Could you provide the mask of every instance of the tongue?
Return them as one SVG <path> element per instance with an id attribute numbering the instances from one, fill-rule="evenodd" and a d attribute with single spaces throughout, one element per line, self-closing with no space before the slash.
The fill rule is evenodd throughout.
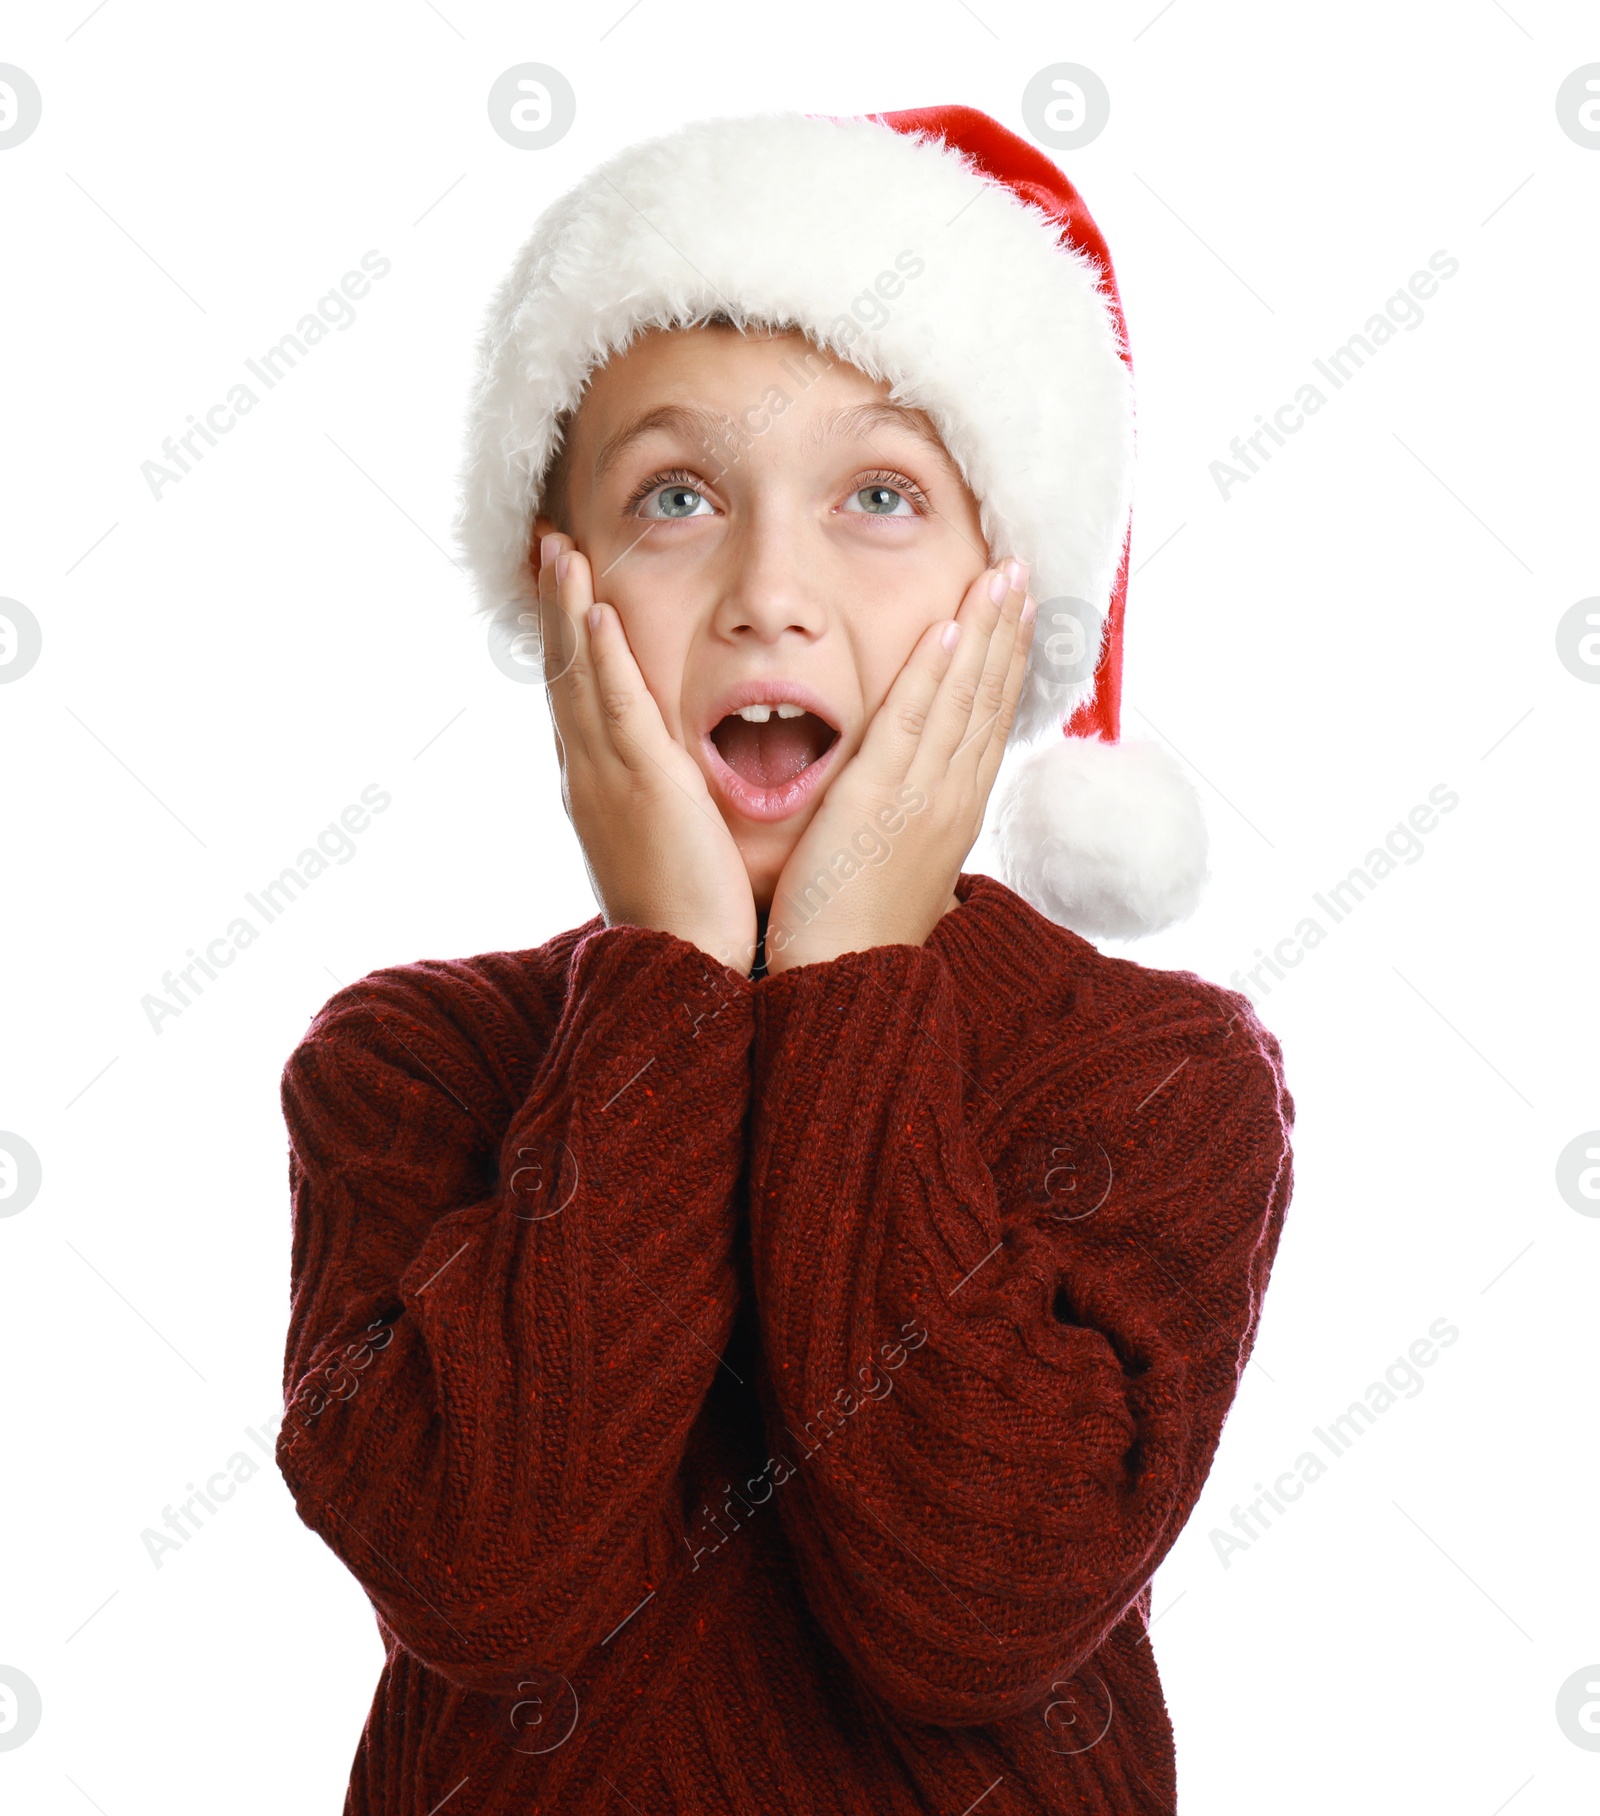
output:
<path id="1" fill-rule="evenodd" d="M 725 762 L 746 781 L 757 787 L 772 788 L 791 782 L 821 756 L 830 738 L 826 726 L 809 712 L 797 718 L 781 719 L 775 715 L 765 723 L 752 723 L 735 714 L 723 719 L 712 732 L 712 739 Z"/>

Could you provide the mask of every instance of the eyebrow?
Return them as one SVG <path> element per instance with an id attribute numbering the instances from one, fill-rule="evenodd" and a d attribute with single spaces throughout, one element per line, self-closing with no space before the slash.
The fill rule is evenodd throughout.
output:
<path id="1" fill-rule="evenodd" d="M 625 423 L 601 445 L 594 462 L 594 478 L 601 479 L 635 442 L 654 432 L 677 433 L 712 450 L 736 443 L 738 431 L 733 416 L 690 405 L 663 404 Z M 919 437 L 952 471 L 955 463 L 931 422 L 919 411 L 882 399 L 834 410 L 815 424 L 806 439 L 814 447 L 847 440 L 870 440 L 873 429 L 896 428 Z"/>

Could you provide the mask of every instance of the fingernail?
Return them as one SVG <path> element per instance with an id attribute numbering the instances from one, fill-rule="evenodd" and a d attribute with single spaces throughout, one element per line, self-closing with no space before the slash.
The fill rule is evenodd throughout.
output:
<path id="1" fill-rule="evenodd" d="M 940 633 L 940 642 L 947 651 L 953 650 L 961 634 L 961 627 L 956 621 L 950 621 Z"/>
<path id="2" fill-rule="evenodd" d="M 598 631 L 601 620 L 600 607 L 596 604 L 590 607 L 586 614 L 586 620 L 590 634 L 594 634 Z"/>
<path id="3" fill-rule="evenodd" d="M 1030 593 L 1026 598 L 1020 617 L 1020 624 L 1025 625 L 1032 623 L 1037 613 L 1037 602 Z"/>
<path id="4" fill-rule="evenodd" d="M 556 559 L 555 567 L 558 581 L 565 579 L 570 559 L 570 551 L 563 551 Z"/>
<path id="5" fill-rule="evenodd" d="M 1010 584 L 1004 567 L 996 570 L 989 583 L 988 591 L 992 602 L 998 605 L 1003 605 L 1010 589 Z"/>
<path id="6" fill-rule="evenodd" d="M 1011 558 L 1007 564 L 1010 576 L 1012 590 L 1021 593 L 1026 593 L 1029 570 L 1028 564 L 1017 558 Z"/>
<path id="7" fill-rule="evenodd" d="M 557 533 L 549 533 L 542 538 L 540 544 L 540 560 L 541 566 L 547 565 L 552 561 L 558 538 Z"/>

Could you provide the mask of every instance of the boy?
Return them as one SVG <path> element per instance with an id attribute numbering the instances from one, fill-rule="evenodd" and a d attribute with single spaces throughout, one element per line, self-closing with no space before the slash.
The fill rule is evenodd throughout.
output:
<path id="1" fill-rule="evenodd" d="M 302 1515 L 365 1585 L 388 1655 L 353 1771 L 346 1811 L 962 1811 L 1172 1812 L 1173 1739 L 1146 1633 L 1150 1579 L 1197 1499 L 1252 1341 L 1291 1186 L 1291 1117 L 1278 1046 L 1238 994 L 1101 955 L 1078 933 L 1156 926 L 1192 905 L 1204 852 L 1176 775 L 1114 742 L 1132 410 L 1110 264 L 1078 197 L 1041 155 L 965 108 L 847 122 L 793 115 L 704 124 L 625 153 L 550 210 L 509 277 L 486 335 L 464 488 L 463 539 L 489 607 L 534 605 L 567 802 L 602 914 L 537 949 L 385 968 L 329 1000 L 284 1070 L 296 1241 L 280 1462 Z M 1068 719 L 1112 736 L 1058 738 L 1024 765 L 1001 811 L 1010 886 L 963 870 L 1008 740 Z M 1095 628 L 1087 662 L 1066 626 Z"/>

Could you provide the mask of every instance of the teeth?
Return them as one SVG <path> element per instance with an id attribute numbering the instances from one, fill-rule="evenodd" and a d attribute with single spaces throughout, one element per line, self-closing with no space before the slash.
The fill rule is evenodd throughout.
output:
<path id="1" fill-rule="evenodd" d="M 758 723 L 768 722 L 774 709 L 771 704 L 755 704 L 739 708 L 739 716 L 749 722 Z M 776 711 L 780 719 L 792 719 L 803 715 L 807 709 L 790 701 L 776 704 Z"/>

